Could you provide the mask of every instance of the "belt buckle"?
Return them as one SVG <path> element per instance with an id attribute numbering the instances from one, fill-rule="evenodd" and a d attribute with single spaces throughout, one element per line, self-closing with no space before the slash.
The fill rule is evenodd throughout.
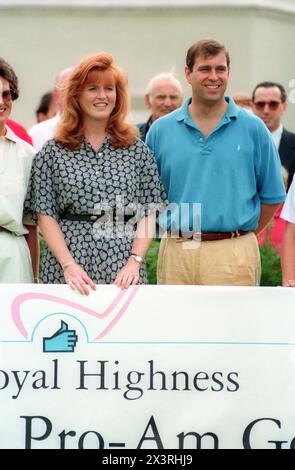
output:
<path id="1" fill-rule="evenodd" d="M 193 232 L 192 240 L 193 239 L 195 241 L 199 242 L 201 241 L 201 237 L 202 235 L 200 231 L 196 231 L 198 232 Z"/>
<path id="2" fill-rule="evenodd" d="M 232 231 L 231 234 L 231 239 L 240 237 L 240 234 L 238 230 L 234 230 L 236 231 Z"/>
<path id="3" fill-rule="evenodd" d="M 201 232 L 193 232 L 191 237 L 189 238 L 191 239 L 184 239 L 182 245 L 182 249 L 191 250 L 198 249 L 201 245 Z"/>
<path id="4" fill-rule="evenodd" d="M 90 218 L 91 221 L 96 221 L 98 217 L 99 216 L 93 215 L 91 215 Z"/>

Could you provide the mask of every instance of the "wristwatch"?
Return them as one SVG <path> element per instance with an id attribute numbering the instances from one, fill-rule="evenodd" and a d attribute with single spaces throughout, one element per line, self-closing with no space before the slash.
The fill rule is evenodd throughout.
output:
<path id="1" fill-rule="evenodd" d="M 140 264 L 142 264 L 143 260 L 143 258 L 135 253 L 131 253 L 130 256 L 130 258 L 132 258 Z"/>

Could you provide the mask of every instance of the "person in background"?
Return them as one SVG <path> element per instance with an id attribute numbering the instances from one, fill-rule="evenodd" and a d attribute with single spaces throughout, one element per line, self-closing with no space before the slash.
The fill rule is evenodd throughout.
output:
<path id="1" fill-rule="evenodd" d="M 7 119 L 6 122 L 6 124 L 17 136 L 31 145 L 32 145 L 32 139 L 28 134 L 26 130 L 22 125 L 15 121 L 11 119 Z"/>
<path id="2" fill-rule="evenodd" d="M 253 113 L 252 106 L 252 102 L 251 97 L 245 94 L 234 94 L 232 97 L 235 103 L 239 106 L 247 110 L 252 113 Z"/>
<path id="3" fill-rule="evenodd" d="M 253 112 L 263 121 L 271 133 L 280 157 L 281 163 L 288 175 L 287 188 L 288 189 L 292 182 L 295 169 L 295 134 L 283 127 L 282 118 L 287 109 L 287 96 L 285 88 L 279 83 L 268 81 L 257 84 L 252 93 Z"/>
<path id="4" fill-rule="evenodd" d="M 146 135 L 153 122 L 159 118 L 173 111 L 182 105 L 183 93 L 181 84 L 172 73 L 163 73 L 153 77 L 148 84 L 145 99 L 146 108 L 151 110 L 151 114 L 146 122 L 138 124 L 141 140 L 145 141 Z"/>
<path id="5" fill-rule="evenodd" d="M 285 231 L 284 233 L 281 251 L 282 280 L 282 285 L 286 287 L 295 287 L 295 180 L 294 177 L 288 192 L 286 200 L 281 213 L 281 217 L 286 223 Z"/>
<path id="6" fill-rule="evenodd" d="M 66 85 L 67 81 L 71 74 L 73 68 L 66 68 L 61 72 L 57 78 L 54 91 L 55 101 L 56 99 L 57 114 L 53 117 L 44 121 L 38 123 L 33 126 L 28 132 L 32 139 L 34 148 L 39 151 L 48 140 L 52 139 L 55 134 L 58 123 L 60 119 L 60 115 L 62 108 L 62 96 L 64 88 Z"/>
<path id="7" fill-rule="evenodd" d="M 96 289 L 94 283 L 105 284 L 115 283 L 119 288 L 126 288 L 130 285 L 147 282 L 144 258 L 154 232 L 156 211 L 162 207 L 165 198 L 154 157 L 146 145 L 138 138 L 138 129 L 126 121 L 129 100 L 126 75 L 106 52 L 85 57 L 70 74 L 64 93 L 63 109 L 55 138 L 47 142 L 34 160 L 31 182 L 26 202 L 26 209 L 37 217 L 40 230 L 48 245 L 42 258 L 42 282 L 47 283 L 66 283 L 83 294 L 89 294 L 88 288 Z M 137 223 L 136 227 L 132 222 L 134 212 Z"/>
<path id="8" fill-rule="evenodd" d="M 19 97 L 18 80 L 13 69 L 4 59 L 0 58 L 0 283 L 31 283 L 38 279 L 38 240 L 36 226 L 26 225 L 23 212 L 23 206 L 28 184 L 32 163 L 35 152 L 31 146 L 16 136 L 12 130 L 5 124 L 12 110 L 13 101 Z"/>
<path id="9" fill-rule="evenodd" d="M 261 118 L 271 133 L 273 139 L 280 156 L 282 168 L 282 172 L 285 182 L 287 191 L 293 179 L 295 168 L 295 134 L 284 128 L 282 122 L 282 118 L 287 109 L 287 96 L 285 88 L 279 83 L 269 81 L 265 81 L 258 84 L 254 89 L 252 95 L 252 104 L 253 112 L 260 118 Z M 270 225 L 259 236 L 259 242 L 261 245 L 268 241 L 272 244 L 273 248 L 281 250 L 282 239 L 285 228 L 285 221 L 280 217 L 282 206 L 281 204 Z"/>
<path id="10" fill-rule="evenodd" d="M 146 141 L 156 157 L 161 178 L 167 193 L 169 204 L 167 222 L 168 235 L 161 240 L 158 263 L 158 284 L 236 285 L 260 285 L 260 255 L 256 235 L 266 226 L 285 197 L 285 193 L 277 151 L 269 133 L 260 119 L 235 104 L 233 100 L 225 95 L 229 78 L 230 62 L 228 51 L 217 40 L 200 40 L 191 46 L 187 52 L 185 74 L 192 91 L 192 97 L 187 99 L 181 108 L 156 121 L 150 129 Z"/>
<path id="11" fill-rule="evenodd" d="M 37 123 L 42 122 L 55 116 L 58 110 L 57 107 L 58 106 L 56 101 L 57 101 L 56 97 L 57 93 L 56 91 L 52 91 L 54 92 L 49 92 L 43 95 L 41 98 L 40 102 L 36 111 L 36 115 Z"/>

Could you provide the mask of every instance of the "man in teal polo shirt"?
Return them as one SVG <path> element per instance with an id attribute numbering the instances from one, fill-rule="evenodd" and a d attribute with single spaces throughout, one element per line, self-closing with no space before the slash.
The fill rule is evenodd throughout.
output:
<path id="1" fill-rule="evenodd" d="M 192 89 L 192 95 L 181 108 L 155 122 L 147 136 L 147 143 L 156 156 L 161 177 L 167 193 L 169 202 L 168 233 L 161 241 L 158 264 L 158 284 L 258 285 L 260 281 L 260 255 L 256 236 L 269 222 L 280 204 L 286 197 L 282 178 L 280 160 L 270 134 L 261 120 L 236 105 L 232 99 L 224 96 L 229 77 L 229 55 L 223 45 L 213 40 L 202 40 L 192 45 L 187 54 L 185 72 L 186 78 Z"/>

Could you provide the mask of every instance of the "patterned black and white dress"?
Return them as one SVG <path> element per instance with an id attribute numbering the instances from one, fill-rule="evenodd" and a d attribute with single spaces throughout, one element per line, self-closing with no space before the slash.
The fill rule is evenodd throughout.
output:
<path id="1" fill-rule="evenodd" d="M 114 223 L 64 220 L 62 214 L 100 214 L 122 206 L 129 211 L 139 206 L 142 210 L 141 217 L 157 209 L 161 209 L 166 198 L 163 188 L 160 182 L 157 166 L 153 155 L 144 143 L 139 140 L 125 148 L 117 149 L 112 146 L 108 135 L 97 153 L 88 142 L 84 141 L 80 150 L 70 150 L 55 140 L 50 140 L 34 158 L 30 183 L 25 205 L 25 212 L 31 214 L 35 219 L 37 212 L 53 217 L 59 224 L 71 254 L 95 283 L 110 284 L 114 281 L 118 272 L 126 263 L 129 258 L 134 230 L 126 229 L 126 224 L 119 223 L 114 230 Z M 41 278 L 43 283 L 64 283 L 63 270 L 50 250 L 46 247 L 41 263 Z M 147 283 L 145 265 L 140 270 L 140 283 Z"/>

